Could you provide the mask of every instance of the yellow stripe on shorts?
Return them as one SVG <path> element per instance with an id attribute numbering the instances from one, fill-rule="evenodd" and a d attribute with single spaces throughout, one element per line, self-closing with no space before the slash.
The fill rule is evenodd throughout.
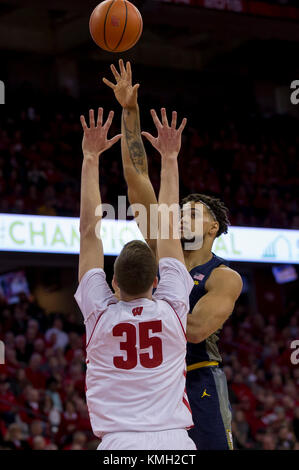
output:
<path id="1" fill-rule="evenodd" d="M 195 363 L 191 365 L 187 366 L 187 371 L 190 371 L 204 367 L 212 366 L 216 366 L 219 365 L 219 362 L 215 361 L 204 361 L 196 363 Z"/>

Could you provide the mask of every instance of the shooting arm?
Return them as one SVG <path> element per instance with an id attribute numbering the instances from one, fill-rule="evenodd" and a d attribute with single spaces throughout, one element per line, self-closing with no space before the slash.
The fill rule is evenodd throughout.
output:
<path id="1" fill-rule="evenodd" d="M 142 204 L 146 210 L 146 225 L 142 223 L 139 226 L 143 236 L 152 250 L 156 253 L 156 239 L 150 239 L 150 210 L 151 204 L 154 211 L 157 206 L 157 199 L 152 185 L 148 175 L 147 157 L 141 135 L 139 109 L 138 105 L 135 107 L 127 108 L 123 108 L 122 117 L 122 137 L 121 141 L 122 157 L 124 175 L 128 188 L 128 196 L 130 204 Z"/>
<path id="2" fill-rule="evenodd" d="M 122 107 L 122 136 L 121 145 L 124 176 L 128 187 L 128 197 L 131 206 L 135 204 L 143 207 L 142 213 L 139 213 L 138 208 L 133 209 L 134 216 L 143 236 L 155 254 L 156 252 L 156 234 L 154 234 L 154 238 L 150 240 L 150 205 L 157 205 L 157 199 L 148 175 L 147 157 L 141 136 L 139 110 L 137 98 L 139 84 L 132 85 L 132 72 L 130 62 L 126 62 L 126 68 L 122 59 L 119 59 L 119 71 L 112 63 L 110 67 L 115 79 L 115 84 L 103 77 L 104 83 L 112 89 L 118 102 Z M 146 215 L 143 211 L 146 210 Z"/>
<path id="3" fill-rule="evenodd" d="M 206 284 L 207 293 L 198 301 L 193 310 L 192 314 L 188 314 L 187 327 L 187 338 L 190 343 L 198 343 L 204 340 L 219 329 L 232 313 L 236 301 L 241 293 L 242 287 L 242 281 L 241 277 L 237 272 L 226 267 L 221 267 L 214 270 L 211 275 Z"/>

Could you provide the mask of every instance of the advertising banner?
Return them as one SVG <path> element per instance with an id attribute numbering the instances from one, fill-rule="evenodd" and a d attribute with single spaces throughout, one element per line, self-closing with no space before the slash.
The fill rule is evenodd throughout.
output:
<path id="1" fill-rule="evenodd" d="M 13 214 L 0 214 L 0 251 L 15 252 L 79 254 L 80 245 L 79 218 L 39 216 Z M 226 259 L 234 261 L 278 263 L 299 264 L 299 230 L 238 227 L 231 226 L 228 233 L 216 239 L 213 248 L 214 253 Z M 101 236 L 103 243 L 105 255 L 118 255 L 126 242 L 135 239 L 144 240 L 135 221 L 103 219 L 101 229 Z"/>

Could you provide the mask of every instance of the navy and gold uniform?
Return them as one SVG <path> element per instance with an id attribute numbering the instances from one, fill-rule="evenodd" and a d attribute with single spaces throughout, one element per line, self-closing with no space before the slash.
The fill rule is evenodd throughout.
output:
<path id="1" fill-rule="evenodd" d="M 226 377 L 221 367 L 222 360 L 217 345 L 220 329 L 202 342 L 197 344 L 187 343 L 187 371 L 186 386 L 188 397 L 192 412 L 194 424 L 194 428 L 189 430 L 189 435 L 194 441 L 198 450 L 228 450 L 233 448 L 231 428 L 231 407 L 229 401 Z M 212 259 L 206 263 L 193 268 L 190 273 L 194 281 L 194 286 L 190 295 L 190 315 L 198 300 L 207 293 L 205 286 L 207 280 L 213 270 L 221 265 L 228 265 L 227 261 L 213 254 Z"/>

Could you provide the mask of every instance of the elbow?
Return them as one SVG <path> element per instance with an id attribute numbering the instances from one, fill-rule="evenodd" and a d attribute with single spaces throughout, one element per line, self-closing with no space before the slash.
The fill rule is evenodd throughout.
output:
<path id="1" fill-rule="evenodd" d="M 134 183 L 138 177 L 139 176 L 135 168 L 136 167 L 134 167 L 127 165 L 123 165 L 123 174 L 127 185 Z"/>
<path id="2" fill-rule="evenodd" d="M 194 344 L 198 344 L 205 340 L 205 339 L 209 336 L 205 334 L 205 332 L 199 329 L 195 329 L 197 330 L 189 331 L 187 329 L 187 341 L 190 343 Z"/>
<path id="3" fill-rule="evenodd" d="M 141 172 L 134 167 L 136 166 L 126 165 L 128 164 L 123 164 L 123 172 L 127 185 L 131 184 L 142 178 L 142 180 L 146 179 L 149 180 L 148 171 L 147 169 L 143 169 L 142 172 Z"/>

